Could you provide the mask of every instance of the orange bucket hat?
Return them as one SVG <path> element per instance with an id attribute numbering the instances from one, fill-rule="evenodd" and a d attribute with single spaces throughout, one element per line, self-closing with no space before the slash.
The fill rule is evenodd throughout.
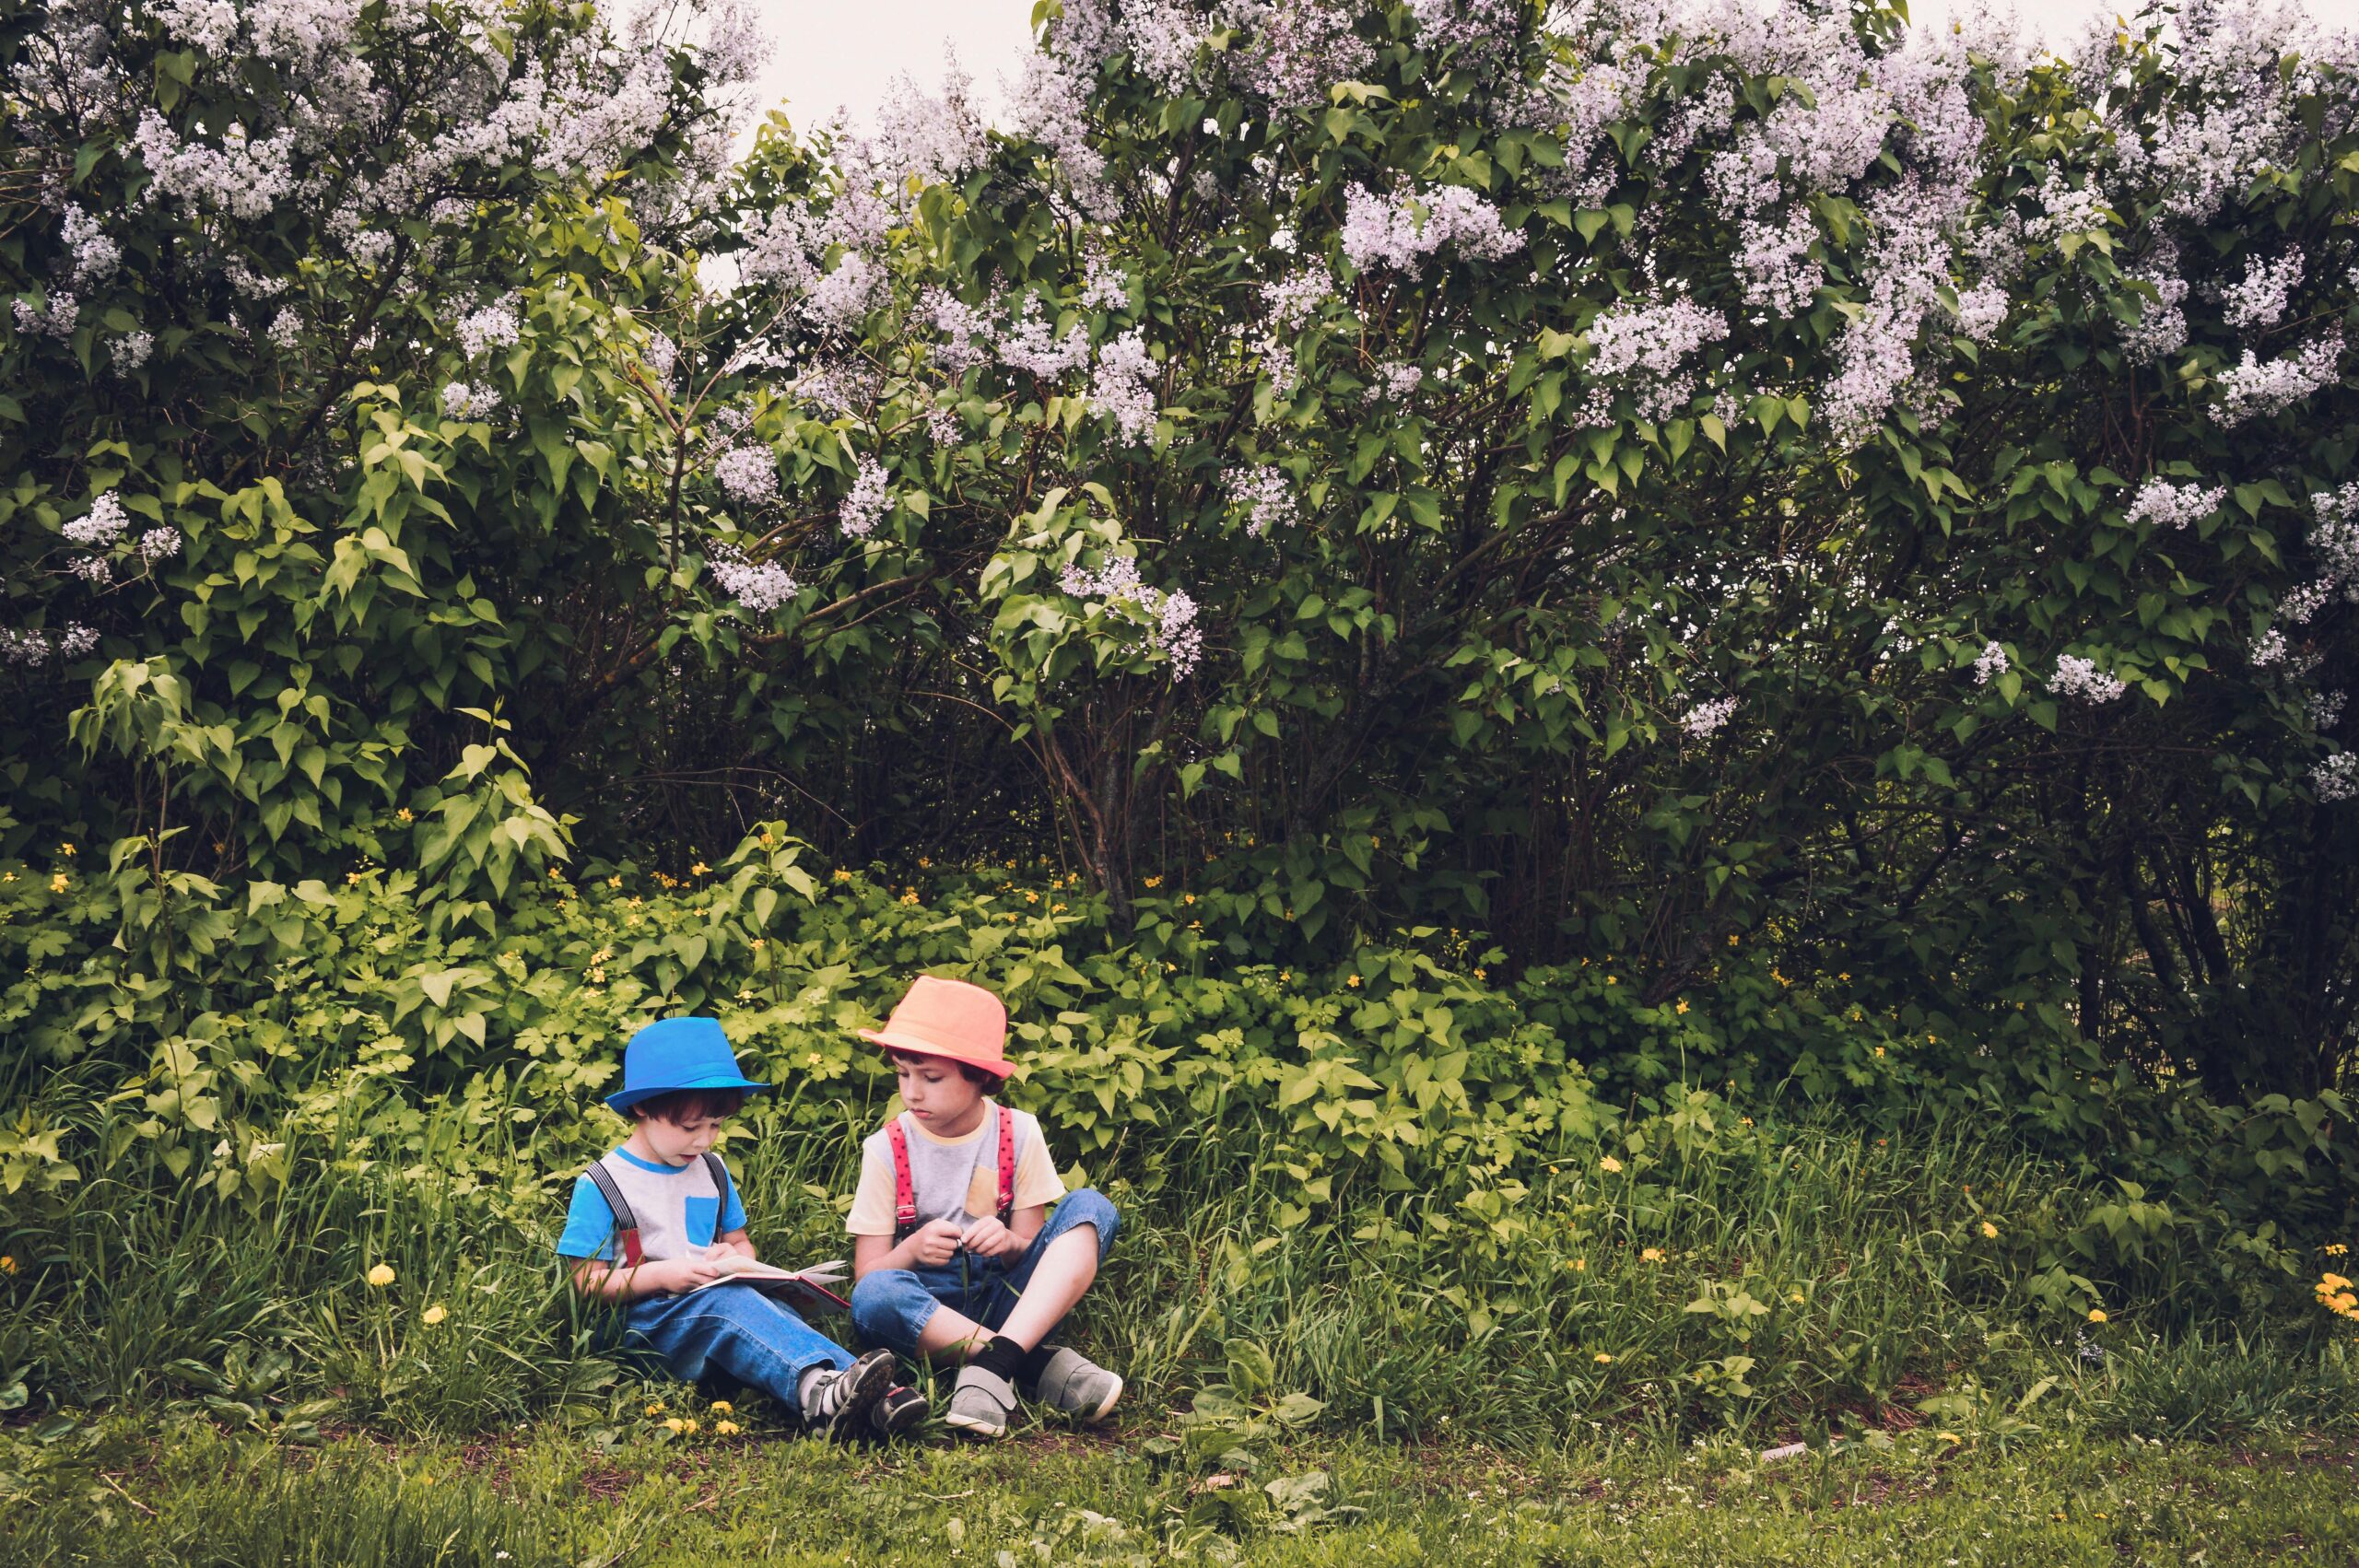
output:
<path id="1" fill-rule="evenodd" d="M 1003 1081 L 1015 1067 L 1005 1057 L 1006 1012 L 994 993 L 969 982 L 921 975 L 894 1009 L 882 1030 L 859 1029 L 859 1036 L 891 1050 L 945 1059 L 985 1070 Z"/>

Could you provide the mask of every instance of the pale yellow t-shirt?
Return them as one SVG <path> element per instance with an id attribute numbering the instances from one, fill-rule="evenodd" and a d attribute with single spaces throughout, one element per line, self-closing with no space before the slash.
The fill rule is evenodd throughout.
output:
<path id="1" fill-rule="evenodd" d="M 919 1225 L 941 1217 L 961 1225 L 996 1211 L 998 1189 L 996 1105 L 986 1098 L 982 1120 L 973 1131 L 958 1139 L 939 1137 L 905 1114 L 900 1119 L 909 1141 Z M 864 1141 L 862 1173 L 845 1227 L 851 1235 L 892 1235 L 895 1231 L 895 1175 L 888 1134 L 882 1128 Z M 1014 1205 L 1016 1210 L 1053 1205 L 1065 1194 L 1037 1117 L 1021 1110 L 1013 1112 L 1015 1163 Z"/>

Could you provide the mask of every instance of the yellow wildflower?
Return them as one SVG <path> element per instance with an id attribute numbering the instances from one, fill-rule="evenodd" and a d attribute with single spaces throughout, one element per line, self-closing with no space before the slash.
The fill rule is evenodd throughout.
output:
<path id="1" fill-rule="evenodd" d="M 398 821 L 406 824 L 414 821 L 414 813 L 408 808 L 405 807 L 398 810 L 395 814 Z"/>
<path id="2" fill-rule="evenodd" d="M 443 1305 L 438 1304 L 429 1306 L 421 1316 L 422 1322 L 428 1327 L 439 1325 L 446 1319 L 447 1312 Z"/>
<path id="3" fill-rule="evenodd" d="M 12 1255 L 0 1255 L 0 1272 L 12 1276 L 18 1272 L 18 1264 Z"/>
<path id="4" fill-rule="evenodd" d="M 687 1424 L 681 1417 L 672 1416 L 664 1419 L 662 1423 L 664 1429 L 675 1434 L 683 1433 L 687 1429 Z"/>
<path id="5" fill-rule="evenodd" d="M 839 868 L 832 873 L 832 880 L 838 883 L 849 883 L 852 878 L 852 873 L 848 870 Z"/>
<path id="6" fill-rule="evenodd" d="M 705 862 L 699 860 L 693 863 L 689 869 L 691 875 L 701 875 L 706 873 L 710 868 Z"/>
<path id="7" fill-rule="evenodd" d="M 734 1413 L 734 1404 L 726 1399 L 716 1399 L 711 1402 L 709 1408 L 710 1412 L 716 1415 L 731 1415 Z"/>
<path id="8" fill-rule="evenodd" d="M 823 1064 L 823 1059 L 819 1052 L 813 1051 L 806 1054 L 806 1065 L 813 1068 L 817 1068 Z"/>
<path id="9" fill-rule="evenodd" d="M 1609 1173 L 1619 1173 L 1623 1168 L 1622 1163 L 1614 1156 L 1609 1154 L 1602 1158 L 1600 1163 L 1602 1169 Z"/>
<path id="10" fill-rule="evenodd" d="M 1143 878 L 1143 885 L 1150 890 L 1160 886 L 1163 879 L 1160 875 Z"/>
<path id="11" fill-rule="evenodd" d="M 2000 1233 L 1994 1223 L 1986 1220 L 1981 1223 L 1979 1229 L 1984 1237 L 1994 1240 Z"/>
<path id="12" fill-rule="evenodd" d="M 1610 1364 L 1614 1359 L 1611 1353 L 1600 1352 L 1593 1356 L 1594 1363 L 1602 1365 Z"/>
<path id="13" fill-rule="evenodd" d="M 693 1435 L 698 1429 L 698 1422 L 693 1418 L 681 1418 L 681 1429 L 687 1434 Z"/>
<path id="14" fill-rule="evenodd" d="M 1690 1011 L 1690 1005 L 1686 1000 L 1681 999 L 1675 1003 L 1675 1014 L 1684 1015 Z"/>
<path id="15" fill-rule="evenodd" d="M 737 1423 L 732 1421 L 723 1420 L 717 1422 L 714 1429 L 716 1435 L 726 1437 L 737 1435 L 743 1430 Z"/>
<path id="16" fill-rule="evenodd" d="M 1571 1270 L 1576 1272 L 1586 1272 L 1586 1258 L 1576 1258 L 1570 1261 Z"/>
<path id="17" fill-rule="evenodd" d="M 1728 936 L 1728 946 L 1734 947 L 1739 945 L 1739 938 L 1736 934 L 1732 933 Z"/>
<path id="18" fill-rule="evenodd" d="M 53 892 L 61 893 L 66 891 L 69 885 L 69 878 L 65 872 L 60 872 L 53 874 L 51 886 Z"/>
<path id="19" fill-rule="evenodd" d="M 644 1413 L 650 1417 L 660 1415 L 665 1408 L 662 1400 L 649 1404 L 646 1408 Z"/>
<path id="20" fill-rule="evenodd" d="M 1363 982 L 1358 975 L 1355 974 L 1346 977 L 1347 988 L 1358 989 Z"/>
<path id="21" fill-rule="evenodd" d="M 2347 1255 L 2349 1248 L 2346 1244 L 2329 1244 L 2322 1249 L 2327 1257 L 2339 1257 Z"/>
<path id="22" fill-rule="evenodd" d="M 1052 903 L 1050 913 L 1065 912 L 1067 907 L 1063 902 Z"/>
<path id="23" fill-rule="evenodd" d="M 1651 1246 L 1642 1249 L 1640 1256 L 1641 1261 L 1651 1262 L 1661 1262 L 1664 1260 L 1665 1255 L 1662 1249 Z"/>
<path id="24" fill-rule="evenodd" d="M 347 885 L 357 885 L 361 879 L 362 872 L 357 871 L 347 872 Z"/>
<path id="25" fill-rule="evenodd" d="M 618 874 L 609 876 L 606 884 L 610 889 L 620 889 L 623 884 L 623 878 Z"/>
<path id="26" fill-rule="evenodd" d="M 2328 1272 L 2323 1274 L 2319 1282 L 2319 1288 L 2322 1293 L 2330 1293 L 2334 1292 L 2351 1288 L 2352 1281 L 2339 1273 Z"/>
<path id="27" fill-rule="evenodd" d="M 391 1285 L 396 1278 L 395 1270 L 389 1265 L 381 1262 L 369 1270 L 365 1277 L 366 1281 L 371 1288 L 381 1288 Z"/>
<path id="28" fill-rule="evenodd" d="M 2087 1315 L 2087 1321 L 2093 1324 L 2102 1324 L 2108 1321 L 2108 1317 L 2106 1312 L 2100 1308 L 2091 1308 Z"/>
<path id="29" fill-rule="evenodd" d="M 1609 986 L 1614 986 L 1618 985 L 1618 976 L 1607 975 L 1605 983 Z"/>
<path id="30" fill-rule="evenodd" d="M 766 946 L 766 940 L 758 937 L 752 940 L 750 946 L 752 951 L 758 953 L 764 950 Z"/>
<path id="31" fill-rule="evenodd" d="M 60 844 L 58 852 L 62 855 L 69 858 L 76 854 L 76 849 L 75 845 L 69 842 Z"/>
<path id="32" fill-rule="evenodd" d="M 1192 905 L 1196 900 L 1195 896 L 1192 893 L 1183 894 L 1183 903 Z"/>
<path id="33" fill-rule="evenodd" d="M 902 906 L 917 906 L 920 901 L 919 896 L 914 890 L 904 892 L 898 901 Z"/>
<path id="34" fill-rule="evenodd" d="M 1486 968 L 1478 965 L 1473 972 L 1474 977 L 1478 980 L 1487 980 Z"/>
<path id="35" fill-rule="evenodd" d="M 1878 1058 L 1884 1058 L 1886 1054 L 1886 1048 L 1882 1046 L 1878 1046 L 1873 1048 L 1873 1055 Z"/>

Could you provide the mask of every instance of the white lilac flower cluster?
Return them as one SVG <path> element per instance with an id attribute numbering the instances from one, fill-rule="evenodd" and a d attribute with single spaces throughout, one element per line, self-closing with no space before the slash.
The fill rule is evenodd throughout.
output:
<path id="1" fill-rule="evenodd" d="M 2005 673 L 2010 667 L 2010 661 L 2002 645 L 1994 640 L 1988 640 L 1973 662 L 1977 685 L 1986 685 L 1992 680 Z"/>
<path id="2" fill-rule="evenodd" d="M 100 635 L 95 629 L 80 624 L 69 624 L 53 638 L 39 630 L 0 627 L 0 661 L 37 668 L 53 661 L 63 662 L 79 658 L 96 649 Z"/>
<path id="3" fill-rule="evenodd" d="M 1696 397 L 1699 373 L 1689 362 L 1703 345 L 1726 338 L 1729 329 L 1725 316 L 1683 298 L 1661 302 L 1627 301 L 1609 308 L 1591 322 L 1586 333 L 1593 349 L 1585 371 L 1596 383 L 1580 410 L 1580 423 L 1593 427 L 1610 422 L 1615 390 L 1626 391 L 1635 398 L 1640 418 L 1661 420 Z"/>
<path id="4" fill-rule="evenodd" d="M 126 334 L 110 345 L 109 353 L 111 368 L 119 375 L 127 375 L 144 367 L 151 356 L 154 341 L 152 333 L 142 329 Z"/>
<path id="5" fill-rule="evenodd" d="M 496 390 L 487 382 L 471 382 L 454 380 L 441 389 L 440 401 L 444 414 L 451 418 L 465 421 L 481 421 L 489 419 L 500 407 L 501 400 Z"/>
<path id="6" fill-rule="evenodd" d="M 1808 307 L 1825 278 L 1824 266 L 1807 253 L 1819 237 L 1815 221 L 1808 208 L 1798 206 L 1778 224 L 1747 217 L 1741 225 L 1734 265 L 1745 302 L 1780 316 L 1798 314 Z"/>
<path id="7" fill-rule="evenodd" d="M 62 217 L 61 235 L 70 254 L 69 281 L 77 288 L 100 285 L 112 276 L 120 265 L 121 251 L 117 242 L 104 232 L 99 222 L 77 205 L 68 204 Z"/>
<path id="8" fill-rule="evenodd" d="M 1971 287 L 1959 290 L 1954 313 L 1961 333 L 1975 344 L 1988 344 L 2003 323 L 2010 309 L 2010 297 L 2005 287 L 1995 280 L 1987 280 Z"/>
<path id="9" fill-rule="evenodd" d="M 2024 223 L 2023 233 L 2027 240 L 2055 241 L 2071 235 L 2104 232 L 2116 220 L 2104 190 L 2094 184 L 2075 185 L 2069 183 L 2061 173 L 2051 169 L 2035 196 L 2041 209 L 2038 216 Z"/>
<path id="10" fill-rule="evenodd" d="M 2341 380 L 2339 365 L 2344 341 L 2339 331 L 2318 337 L 2287 357 L 2259 363 L 2250 348 L 2243 352 L 2238 365 L 2222 371 L 2218 377 L 2219 397 L 2215 417 L 2223 427 L 2233 427 L 2249 418 L 2277 415 Z"/>
<path id="11" fill-rule="evenodd" d="M 109 490 L 96 497 L 86 514 L 65 523 L 63 528 L 64 537 L 69 542 L 84 548 L 100 550 L 111 548 L 122 539 L 129 525 L 129 519 L 119 495 Z"/>
<path id="12" fill-rule="evenodd" d="M 2215 512 L 2226 499 L 2225 486 L 2204 486 L 2191 481 L 2181 485 L 2155 477 L 2142 485 L 2125 512 L 2125 521 L 2133 525 L 2143 523 L 2158 528 L 2183 530 Z"/>
<path id="13" fill-rule="evenodd" d="M 874 459 L 864 458 L 858 461 L 853 483 L 839 508 L 839 525 L 846 538 L 865 539 L 871 535 L 891 509 L 892 501 L 888 488 L 887 474 L 882 464 Z"/>
<path id="14" fill-rule="evenodd" d="M 2114 139 L 2123 175 L 2149 185 L 2166 216 L 2191 225 L 2209 223 L 2229 199 L 2268 169 L 2290 166 L 2305 135 L 2294 108 L 2303 84 L 2282 79 L 2281 64 L 2289 51 L 2316 61 L 2319 51 L 2304 47 L 2303 28 L 2292 8 L 2226 0 L 2188 0 L 2174 18 L 2177 48 L 2172 69 L 2181 87 L 2163 101 L 2155 121 L 2133 124 L 2118 116 Z M 2114 62 L 2108 57 L 2092 61 L 2091 78 L 2110 76 Z M 2314 65 L 2303 72 L 2315 80 Z"/>
<path id="15" fill-rule="evenodd" d="M 182 547 L 182 537 L 179 532 L 171 528 L 158 527 L 144 532 L 137 542 L 138 553 L 145 561 L 151 564 L 178 556 Z"/>
<path id="16" fill-rule="evenodd" d="M 1521 250 L 1523 235 L 1505 229 L 1497 208 L 1475 193 L 1461 186 L 1433 186 L 1421 193 L 1403 189 L 1389 199 L 1356 184 L 1346 193 L 1344 219 L 1339 239 L 1345 259 L 1362 273 L 1381 266 L 1414 273 L 1425 259 L 1448 244 L 1462 256 L 1495 261 Z"/>
<path id="17" fill-rule="evenodd" d="M 2337 803 L 2359 798 L 2359 753 L 2342 752 L 2322 759 L 2313 766 L 2309 775 L 2313 791 L 2321 802 Z"/>
<path id="18" fill-rule="evenodd" d="M 94 589 L 100 589 L 112 585 L 114 573 L 110 560 L 105 556 L 92 555 L 76 557 L 68 561 L 66 568 L 68 572 Z"/>
<path id="19" fill-rule="evenodd" d="M 2224 288 L 2222 298 L 2224 319 L 2230 327 L 2248 333 L 2274 326 L 2284 315 L 2294 291 L 2299 287 L 2304 276 L 2305 262 L 2300 251 L 2293 251 L 2273 263 L 2248 257 L 2243 279 Z"/>
<path id="20" fill-rule="evenodd" d="M 454 330 L 463 353 L 469 360 L 480 359 L 495 350 L 514 345 L 520 338 L 522 324 L 513 304 L 503 302 L 475 310 L 459 320 Z"/>
<path id="21" fill-rule="evenodd" d="M 1134 329 L 1108 342 L 1100 348 L 1089 394 L 1092 411 L 1113 421 L 1126 441 L 1136 443 L 1154 430 L 1159 409 L 1154 383 L 1158 372 L 1139 330 Z"/>
<path id="22" fill-rule="evenodd" d="M 41 335 L 63 339 L 71 335 L 78 321 L 80 307 L 76 296 L 65 290 L 51 290 L 44 304 L 38 304 L 20 298 L 14 301 L 12 310 L 17 331 L 29 335 Z"/>
<path id="23" fill-rule="evenodd" d="M 1689 736 L 1699 740 L 1708 738 L 1726 725 L 1738 709 L 1738 699 L 1730 696 L 1702 703 L 1692 708 L 1679 720 L 1680 726 Z"/>
<path id="24" fill-rule="evenodd" d="M 1379 401 L 1404 402 L 1423 385 L 1425 370 L 1417 365 L 1400 363 L 1385 363 L 1377 367 L 1363 400 L 1372 404 Z"/>
<path id="25" fill-rule="evenodd" d="M 302 322 L 299 314 L 291 307 L 280 307 L 265 333 L 266 341 L 282 352 L 290 352 L 299 346 L 301 341 Z"/>
<path id="26" fill-rule="evenodd" d="M 1319 308 L 1332 296 L 1332 281 L 1324 267 L 1308 267 L 1261 287 L 1261 294 L 1267 314 L 1265 329 L 1252 345 L 1277 396 L 1289 396 L 1299 382 L 1299 369 L 1291 339 L 1318 316 Z"/>
<path id="27" fill-rule="evenodd" d="M 774 453 L 766 447 L 755 444 L 731 446 L 712 461 L 713 477 L 726 495 L 740 506 L 755 507 L 777 500 L 781 491 Z"/>
<path id="28" fill-rule="evenodd" d="M 1129 297 L 1129 278 L 1121 269 L 1109 263 L 1101 256 L 1093 255 L 1087 259 L 1085 285 L 1079 296 L 1079 303 L 1085 310 L 1119 310 L 1126 308 Z"/>
<path id="29" fill-rule="evenodd" d="M 708 548 L 708 561 L 714 579 L 737 604 L 755 614 L 768 614 L 792 603 L 799 592 L 799 583 L 781 567 L 774 562 L 753 563 L 734 546 L 716 544 Z"/>
<path id="30" fill-rule="evenodd" d="M 1108 0 L 1070 0 L 1048 26 L 1043 47 L 1027 57 L 1023 75 L 1009 98 L 1009 123 L 1015 132 L 1045 147 L 1074 206 L 1092 220 L 1108 221 L 1120 211 L 1119 196 L 1106 178 L 1106 160 L 1089 141 L 1089 94 L 1102 62 L 1120 48 Z"/>
<path id="31" fill-rule="evenodd" d="M 1112 604 L 1129 600 L 1150 614 L 1149 644 L 1168 659 L 1175 681 L 1188 679 L 1200 661 L 1203 649 L 1203 629 L 1195 624 L 1200 607 L 1185 591 L 1157 591 L 1143 583 L 1135 557 L 1109 556 L 1102 568 L 1095 572 L 1069 564 L 1060 575 L 1060 590 L 1074 598 Z"/>
<path id="32" fill-rule="evenodd" d="M 937 287 L 927 290 L 920 302 L 920 315 L 944 340 L 931 350 L 933 362 L 947 375 L 957 376 L 992 359 L 993 332 L 987 313 L 964 303 L 947 290 Z"/>
<path id="33" fill-rule="evenodd" d="M 1054 334 L 1052 325 L 1043 318 L 1040 300 L 1037 295 L 1027 295 L 998 343 L 998 357 L 1009 369 L 1028 373 L 1044 381 L 1056 380 L 1089 363 L 1089 346 L 1086 328 L 1076 323 L 1061 338 Z"/>
<path id="34" fill-rule="evenodd" d="M 2306 712 L 2309 723 L 2315 731 L 2321 732 L 2336 728 L 2345 708 L 2347 694 L 2340 689 L 2327 691 L 2312 691 L 2306 696 Z"/>
<path id="35" fill-rule="evenodd" d="M 2248 661 L 2255 668 L 2266 669 L 2283 662 L 2289 649 L 2282 629 L 2271 626 L 2249 640 L 2247 651 Z"/>
<path id="36" fill-rule="evenodd" d="M 2177 275 L 2178 251 L 2175 243 L 2154 245 L 2144 268 L 2130 270 L 2128 278 L 2153 287 L 2156 297 L 2151 303 L 2141 299 L 2141 316 L 2136 324 L 2122 330 L 2122 342 L 2129 359 L 2135 364 L 2150 364 L 2183 347 L 2188 340 L 2188 325 L 2182 307 L 2189 294 L 2189 283 Z"/>
<path id="37" fill-rule="evenodd" d="M 1279 109 L 1326 108 L 1333 82 L 1363 78 L 1377 60 L 1374 48 L 1357 35 L 1356 22 L 1365 7 L 1346 0 L 1225 0 L 1214 16 L 1215 22 L 1243 29 L 1247 36 L 1228 51 L 1235 80 L 1246 89 L 1264 97 Z"/>
<path id="38" fill-rule="evenodd" d="M 1223 485 L 1231 507 L 1245 512 L 1247 532 L 1257 538 L 1265 535 L 1273 528 L 1286 526 L 1297 520 L 1297 502 L 1285 473 L 1273 465 L 1263 464 L 1247 468 L 1230 468 L 1224 476 Z"/>
<path id="39" fill-rule="evenodd" d="M 2289 624 L 2305 626 L 2330 603 L 2339 599 L 2359 605 L 2359 481 L 2330 491 L 2315 493 L 2311 498 L 2315 519 L 2306 539 L 2317 564 L 2317 577 L 2286 593 L 2278 607 L 2278 617 Z"/>
<path id="40" fill-rule="evenodd" d="M 816 404 L 834 417 L 858 417 L 874 404 L 882 388 L 882 376 L 874 367 L 854 358 L 821 357 L 807 365 L 790 385 L 791 395 L 797 400 Z"/>
<path id="41" fill-rule="evenodd" d="M 1520 32 L 1527 6 L 1520 0 L 1409 0 L 1409 10 L 1414 21 L 1419 43 L 1432 52 L 1459 51 L 1461 58 L 1475 56 L 1469 64 L 1496 62 Z"/>
<path id="42" fill-rule="evenodd" d="M 2050 689 L 2058 695 L 2096 703 L 2109 702 L 2122 696 L 2127 686 L 2119 677 L 2100 671 L 2089 658 L 2066 654 L 2058 658 L 2055 673 L 2049 683 Z"/>

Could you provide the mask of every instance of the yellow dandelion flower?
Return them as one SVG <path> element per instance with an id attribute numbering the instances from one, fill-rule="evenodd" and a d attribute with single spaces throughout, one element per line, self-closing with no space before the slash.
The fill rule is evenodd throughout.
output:
<path id="1" fill-rule="evenodd" d="M 716 1399 L 711 1402 L 709 1408 L 710 1412 L 716 1415 L 731 1415 L 734 1413 L 734 1404 L 726 1399 Z"/>
<path id="2" fill-rule="evenodd" d="M 18 1264 L 12 1255 L 0 1255 L 0 1274 L 15 1275 L 18 1271 Z"/>
<path id="3" fill-rule="evenodd" d="M 1640 1258 L 1643 1262 L 1661 1262 L 1664 1260 L 1665 1255 L 1661 1248 L 1649 1246 L 1641 1250 Z"/>
<path id="4" fill-rule="evenodd" d="M 1984 1237 L 1989 1239 L 1995 1239 L 1999 1235 L 1999 1230 L 1994 1223 L 1986 1220 L 1980 1223 L 1979 1228 Z"/>
<path id="5" fill-rule="evenodd" d="M 682 1418 L 675 1416 L 665 1418 L 661 1424 L 666 1430 L 675 1434 L 683 1433 L 687 1429 L 687 1424 Z"/>
<path id="6" fill-rule="evenodd" d="M 665 1408 L 663 1402 L 659 1401 L 649 1404 L 645 1409 L 645 1414 L 651 1418 L 662 1414 Z"/>
<path id="7" fill-rule="evenodd" d="M 716 1435 L 725 1437 L 735 1436 L 741 1433 L 742 1429 L 734 1421 L 722 1420 L 717 1422 L 714 1429 Z"/>
<path id="8" fill-rule="evenodd" d="M 1570 1267 L 1574 1272 L 1585 1272 L 1587 1266 L 1585 1258 L 1577 1258 L 1571 1260 Z"/>
<path id="9" fill-rule="evenodd" d="M 1356 974 L 1346 977 L 1347 987 L 1354 989 L 1358 989 L 1362 983 L 1361 977 Z"/>
<path id="10" fill-rule="evenodd" d="M 1600 1352 L 1593 1356 L 1593 1362 L 1597 1364 L 1603 1365 L 1612 1363 L 1614 1358 L 1611 1353 Z"/>
<path id="11" fill-rule="evenodd" d="M 2353 1282 L 2347 1278 L 2338 1273 L 2329 1272 L 2323 1274 L 2319 1282 L 2319 1287 L 2322 1292 L 2330 1293 L 2350 1288 Z"/>
<path id="12" fill-rule="evenodd" d="M 369 1270 L 365 1276 L 366 1282 L 372 1288 L 383 1288 L 394 1282 L 396 1276 L 394 1270 L 389 1265 L 381 1262 Z"/>
<path id="13" fill-rule="evenodd" d="M 2108 1321 L 2107 1314 L 2102 1308 L 2091 1308 L 2087 1314 L 2087 1322 L 2094 1324 L 2102 1324 Z"/>
<path id="14" fill-rule="evenodd" d="M 1601 1167 L 1608 1173 L 1619 1173 L 1624 1166 L 1617 1157 L 1609 1154 L 1601 1159 Z"/>
<path id="15" fill-rule="evenodd" d="M 445 1307 L 438 1304 L 429 1306 L 421 1316 L 421 1321 L 428 1326 L 435 1326 L 443 1322 L 448 1316 Z"/>

